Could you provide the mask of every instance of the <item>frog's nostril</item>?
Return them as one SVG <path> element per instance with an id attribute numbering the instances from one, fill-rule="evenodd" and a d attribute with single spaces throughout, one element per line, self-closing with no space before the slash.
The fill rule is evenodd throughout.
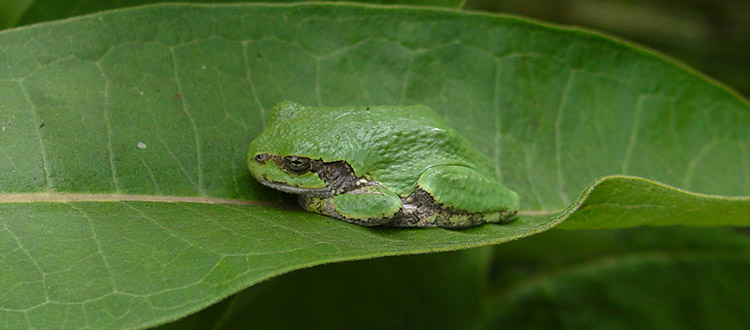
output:
<path id="1" fill-rule="evenodd" d="M 257 154 L 254 156 L 254 160 L 258 162 L 262 162 L 265 161 L 266 157 L 266 155 L 264 154 Z"/>

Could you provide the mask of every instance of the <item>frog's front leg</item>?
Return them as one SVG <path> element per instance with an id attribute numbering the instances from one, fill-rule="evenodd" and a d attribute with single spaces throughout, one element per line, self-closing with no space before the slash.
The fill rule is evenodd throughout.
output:
<path id="1" fill-rule="evenodd" d="M 307 210 L 325 215 L 356 224 L 367 226 L 374 226 L 386 223 L 401 210 L 402 205 L 401 200 L 396 194 L 382 187 L 374 186 L 365 186 L 348 192 L 330 197 L 316 197 L 301 195 L 299 198 L 300 205 Z"/>
<path id="2" fill-rule="evenodd" d="M 487 222 L 500 222 L 506 220 L 515 214 L 519 206 L 519 199 L 517 194 L 504 186 L 495 179 L 466 166 L 452 165 L 442 165 L 429 168 L 418 178 L 414 196 L 409 198 L 415 205 L 419 205 L 425 212 L 418 213 L 418 222 L 410 225 L 429 227 L 434 226 L 453 228 L 461 228 L 481 224 Z"/>

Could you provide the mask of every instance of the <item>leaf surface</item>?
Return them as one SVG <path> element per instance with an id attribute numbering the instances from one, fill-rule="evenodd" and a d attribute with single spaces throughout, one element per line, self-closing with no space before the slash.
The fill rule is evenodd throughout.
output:
<path id="1" fill-rule="evenodd" d="M 10 0 L 22 2 L 25 7 L 21 9 L 10 8 L 18 17 L 13 17 L 13 22 L 20 20 L 19 25 L 25 25 L 83 15 L 107 10 L 152 4 L 176 2 L 185 3 L 207 3 L 264 2 L 256 0 L 249 1 L 245 0 L 99 0 L 95 1 L 81 0 Z M 359 0 L 350 2 L 392 5 L 434 6 L 438 7 L 457 8 L 461 7 L 465 0 Z M 293 0 L 276 0 L 277 3 L 292 2 L 306 2 Z M 332 2 L 343 0 L 330 0 Z"/>
<path id="2" fill-rule="evenodd" d="M 638 175 L 700 193 L 737 196 L 750 192 L 749 144 L 750 105 L 730 91 L 676 64 L 641 49 L 589 32 L 546 26 L 520 19 L 443 10 L 326 4 L 290 5 L 196 5 L 178 4 L 120 10 L 0 33 L 0 224 L 0 294 L 0 320 L 4 324 L 42 328 L 65 323 L 71 327 L 144 327 L 178 318 L 271 276 L 323 263 L 391 255 L 444 251 L 500 243 L 541 232 L 570 217 L 566 225 L 581 228 L 676 224 L 701 225 L 748 225 L 748 198 L 713 197 L 675 189 L 641 178 L 617 176 L 600 178 L 609 174 Z M 247 145 L 261 131 L 268 109 L 283 99 L 316 105 L 426 104 L 437 110 L 495 162 L 497 175 L 522 197 L 522 215 L 510 225 L 488 225 L 461 231 L 369 229 L 303 212 L 251 179 L 244 167 Z"/>

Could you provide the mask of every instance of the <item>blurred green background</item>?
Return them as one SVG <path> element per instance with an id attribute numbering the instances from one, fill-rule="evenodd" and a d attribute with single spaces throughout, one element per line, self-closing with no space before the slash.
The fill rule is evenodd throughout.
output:
<path id="1" fill-rule="evenodd" d="M 0 3 L 0 29 L 3 29 L 15 26 L 16 24 L 21 18 L 26 10 L 31 4 L 34 0 L 2 0 Z"/>

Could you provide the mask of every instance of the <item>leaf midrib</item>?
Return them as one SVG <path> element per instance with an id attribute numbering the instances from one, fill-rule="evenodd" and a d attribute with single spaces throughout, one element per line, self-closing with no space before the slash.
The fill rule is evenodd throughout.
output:
<path id="1" fill-rule="evenodd" d="M 7 203 L 24 203 L 47 202 L 121 202 L 125 201 L 146 202 L 158 202 L 177 203 L 181 202 L 190 203 L 215 204 L 247 205 L 250 206 L 266 206 L 281 207 L 285 205 L 282 201 L 256 201 L 220 198 L 193 196 L 174 196 L 154 195 L 132 194 L 107 194 L 85 193 L 45 193 L 12 193 L 0 194 L 0 204 Z"/>
<path id="2" fill-rule="evenodd" d="M 6 193 L 0 195 L 0 204 L 19 203 L 52 202 L 68 203 L 69 202 L 154 202 L 177 203 L 220 204 L 255 206 L 263 206 L 284 208 L 286 204 L 280 201 L 255 201 L 219 198 L 207 197 L 185 196 L 174 196 L 131 194 L 106 194 L 84 193 Z M 517 215 L 526 216 L 540 216 L 556 214 L 562 211 L 562 208 L 557 210 L 520 210 Z"/>

